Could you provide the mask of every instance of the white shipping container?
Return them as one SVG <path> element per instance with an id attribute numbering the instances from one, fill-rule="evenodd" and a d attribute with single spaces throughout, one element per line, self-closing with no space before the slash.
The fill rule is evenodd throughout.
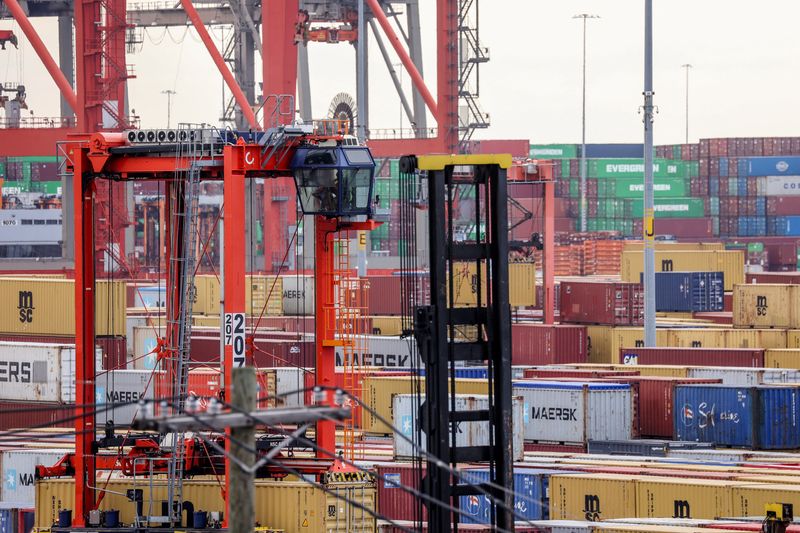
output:
<path id="1" fill-rule="evenodd" d="M 412 356 L 412 345 L 416 342 L 413 337 L 403 338 L 399 336 L 385 336 L 369 335 L 362 337 L 364 341 L 356 341 L 353 353 L 358 363 L 367 367 L 382 367 L 387 370 L 396 369 L 406 370 L 420 368 L 419 355 L 415 349 L 416 357 Z M 335 356 L 336 366 L 345 366 L 344 349 L 338 345 L 335 349 Z"/>
<path id="2" fill-rule="evenodd" d="M 766 176 L 766 196 L 795 196 L 800 195 L 800 176 Z"/>
<path id="3" fill-rule="evenodd" d="M 127 355 L 131 358 L 135 352 L 134 340 L 135 336 L 135 328 L 147 326 L 148 320 L 147 316 L 137 316 L 139 315 L 131 316 L 130 315 L 126 317 L 126 343 Z"/>
<path id="4" fill-rule="evenodd" d="M 734 367 L 688 367 L 687 377 L 705 379 L 721 379 L 723 385 L 738 386 L 755 386 L 764 384 L 791 383 L 800 383 L 800 370 L 792 369 L 764 368 Z"/>
<path id="5" fill-rule="evenodd" d="M 63 402 L 75 402 L 75 344 L 61 344 L 0 342 L 0 399 L 6 400 Z M 102 351 L 98 347 L 95 352 L 97 369 L 102 371 Z"/>
<path id="6" fill-rule="evenodd" d="M 35 467 L 39 465 L 52 466 L 68 453 L 73 453 L 71 449 L 19 449 L 15 450 L 3 450 L 0 454 L 0 469 L 3 481 L 0 493 L 0 502 L 19 504 L 20 507 L 35 507 Z"/>
<path id="7" fill-rule="evenodd" d="M 416 395 L 406 394 L 402 394 L 393 396 L 393 422 L 395 427 L 402 435 L 415 442 L 422 451 L 426 449 L 425 437 L 419 442 L 420 436 L 418 432 L 420 427 L 419 415 L 419 400 Z M 489 424 L 485 422 L 462 422 L 458 424 L 456 442 L 458 446 L 484 446 L 489 444 Z M 523 417 L 523 402 L 521 397 L 512 397 L 513 446 L 514 460 L 519 461 L 524 460 Z M 489 408 L 489 398 L 485 395 L 456 394 L 456 411 L 469 411 L 484 410 Z M 406 440 L 395 433 L 393 438 L 395 459 L 409 459 L 417 456 L 417 448 Z"/>
<path id="8" fill-rule="evenodd" d="M 305 375 L 308 371 L 313 373 L 313 369 L 306 369 L 294 367 L 275 367 L 266 370 L 274 370 L 276 374 L 276 395 L 279 399 L 277 405 L 279 407 L 299 407 L 305 405 L 305 392 L 300 392 L 292 394 L 288 394 L 305 388 Z"/>
<path id="9" fill-rule="evenodd" d="M 286 275 L 282 277 L 282 304 L 283 314 L 288 316 L 305 315 L 313 315 L 315 311 L 315 284 L 313 276 Z"/>
<path id="10" fill-rule="evenodd" d="M 633 402 L 630 386 L 626 384 L 607 383 L 581 383 L 534 381 L 515 381 L 512 388 L 513 395 L 523 397 L 525 410 L 524 421 L 525 426 L 524 437 L 526 441 L 584 444 L 591 440 L 627 440 L 632 438 L 633 418 Z"/>
<path id="11" fill-rule="evenodd" d="M 116 428 L 130 426 L 139 409 L 137 402 L 141 399 L 154 400 L 157 376 L 150 370 L 114 370 L 97 375 L 96 381 L 95 396 L 98 411 L 96 415 L 96 426 L 102 430 L 107 421 L 113 421 Z M 135 402 L 129 405 L 106 410 L 104 404 L 120 403 L 124 402 Z"/>
<path id="12" fill-rule="evenodd" d="M 133 352 L 130 367 L 137 370 L 151 370 L 155 368 L 157 361 L 157 355 L 152 351 L 156 348 L 159 336 L 165 336 L 165 327 L 149 326 L 137 327 L 133 327 Z"/>

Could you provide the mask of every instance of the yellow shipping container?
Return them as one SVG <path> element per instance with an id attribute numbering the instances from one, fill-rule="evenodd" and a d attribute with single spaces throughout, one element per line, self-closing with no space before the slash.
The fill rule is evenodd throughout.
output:
<path id="1" fill-rule="evenodd" d="M 393 418 L 392 405 L 394 396 L 398 394 L 411 394 L 415 389 L 415 379 L 417 380 L 421 391 L 425 390 L 424 380 L 410 376 L 389 377 L 385 376 L 372 376 L 363 378 L 363 388 L 362 401 L 384 419 L 392 423 Z M 367 410 L 363 410 L 362 417 L 362 430 L 367 433 L 386 434 L 392 434 L 392 428 Z M 456 379 L 456 392 L 460 394 L 488 394 L 488 381 L 479 379 Z"/>
<path id="2" fill-rule="evenodd" d="M 787 341 L 786 348 L 791 349 L 796 348 L 800 348 L 800 330 L 796 329 L 787 330 Z"/>
<path id="3" fill-rule="evenodd" d="M 770 484 L 760 483 L 758 484 L 751 484 L 739 485 L 732 487 L 732 516 L 754 516 L 759 517 L 765 515 L 765 505 L 772 503 L 783 503 L 792 504 L 796 510 L 800 505 L 800 485 L 794 484 Z"/>
<path id="4" fill-rule="evenodd" d="M 290 532 L 304 531 L 319 532 L 373 532 L 376 526 L 374 518 L 366 512 L 304 482 L 293 481 L 287 482 L 257 481 L 255 493 L 255 520 L 266 527 L 280 529 Z M 140 481 L 135 485 L 131 479 L 117 479 L 100 482 L 107 489 L 100 505 L 101 510 L 120 509 L 120 521 L 124 524 L 130 524 L 134 521 L 135 507 L 124 495 L 128 489 L 138 488 L 144 490 L 145 512 L 151 499 L 155 502 L 155 508 L 160 513 L 160 500 L 167 500 L 167 487 L 165 478 L 157 478 L 151 492 L 148 480 Z M 58 511 L 62 509 L 74 509 L 74 482 L 70 479 L 38 480 L 36 484 L 36 504 L 35 523 L 37 528 L 49 529 L 57 520 Z M 183 499 L 193 504 L 195 510 L 214 511 L 225 511 L 222 488 L 216 480 L 184 480 L 183 489 Z M 326 485 L 335 493 L 355 501 L 370 509 L 375 509 L 375 489 L 373 483 L 336 483 Z"/>
<path id="5" fill-rule="evenodd" d="M 0 333 L 30 335 L 74 336 L 76 311 L 74 280 L 50 278 L 9 278 L 0 278 L 0 301 L 5 302 L 5 306 L 0 313 Z M 102 281 L 98 280 L 96 284 L 95 297 L 95 333 L 99 336 L 124 336 L 126 332 L 126 284 L 120 281 Z"/>
<path id="6" fill-rule="evenodd" d="M 721 242 L 703 243 L 675 242 L 677 243 L 667 242 L 655 242 L 655 249 L 658 251 L 705 251 L 716 250 L 725 251 L 725 244 Z M 623 251 L 643 251 L 643 241 L 624 241 Z"/>
<path id="7" fill-rule="evenodd" d="M 264 315 L 274 316 L 282 314 L 282 295 L 283 289 L 282 278 L 276 276 L 254 275 L 247 275 L 245 286 L 245 309 L 249 315 L 258 317 L 267 302 Z M 196 297 L 193 307 L 193 312 L 197 314 L 210 315 L 220 315 L 221 283 L 215 275 L 199 275 L 195 277 Z"/>
<path id="8" fill-rule="evenodd" d="M 766 349 L 785 348 L 787 343 L 787 334 L 785 330 L 779 329 L 741 329 L 719 328 L 675 328 L 668 330 L 666 342 L 663 346 L 717 348 L 761 348 Z"/>
<path id="9" fill-rule="evenodd" d="M 684 366 L 664 365 L 614 365 L 613 369 L 624 370 L 637 370 L 641 376 L 654 377 L 665 377 L 684 378 L 688 377 L 688 368 Z"/>
<path id="10" fill-rule="evenodd" d="M 536 302 L 536 278 L 535 265 L 531 263 L 510 263 L 509 268 L 509 299 L 511 307 L 523 307 L 534 306 Z M 454 264 L 455 282 L 454 280 L 455 306 L 460 307 L 474 307 L 477 303 L 477 289 L 478 285 L 477 268 L 474 262 L 459 262 Z M 482 282 L 482 303 L 486 302 L 486 285 Z M 481 269 L 484 277 L 486 268 L 484 264 Z"/>
<path id="11" fill-rule="evenodd" d="M 655 261 L 656 271 L 723 271 L 724 277 L 725 291 L 732 291 L 734 285 L 744 283 L 744 250 L 730 251 L 710 250 L 704 251 L 663 251 L 657 250 Z M 621 262 L 621 276 L 623 281 L 632 282 L 639 282 L 643 267 L 643 251 L 623 251 Z"/>
<path id="12" fill-rule="evenodd" d="M 712 519 L 725 516 L 731 516 L 731 482 L 722 480 L 700 479 L 690 479 L 675 477 L 641 477 L 636 482 L 637 491 L 636 495 L 637 517 L 642 518 L 661 518 L 668 517 L 677 518 Z"/>
<path id="13" fill-rule="evenodd" d="M 765 366 L 771 368 L 794 369 L 800 369 L 800 349 L 796 348 L 786 349 L 770 349 L 765 351 Z"/>
<path id="14" fill-rule="evenodd" d="M 398 316 L 372 316 L 372 333 L 377 335 L 390 336 L 400 335 L 402 332 L 402 317 Z"/>
<path id="15" fill-rule="evenodd" d="M 739 329 L 732 329 L 725 332 L 725 348 L 732 348 L 780 349 L 786 348 L 787 344 L 787 335 L 786 330 L 776 329 L 753 329 L 749 330 Z"/>
<path id="16" fill-rule="evenodd" d="M 733 297 L 733 327 L 770 327 L 785 328 L 796 327 L 800 318 L 800 287 L 780 284 L 743 284 L 734 286 Z"/>
<path id="17" fill-rule="evenodd" d="M 587 344 L 588 362 L 595 363 L 601 364 L 606 363 L 611 363 L 611 345 L 614 328 L 610 326 L 587 326 Z"/>
<path id="18" fill-rule="evenodd" d="M 617 327 L 611 329 L 610 336 L 610 341 L 608 345 L 608 352 L 597 350 L 595 358 L 592 362 L 615 364 L 623 363 L 620 359 L 620 349 L 624 348 L 644 346 L 644 331 L 642 327 Z M 656 332 L 657 338 L 657 342 L 659 346 L 664 346 L 667 341 L 667 335 L 666 330 L 660 329 Z"/>
<path id="19" fill-rule="evenodd" d="M 612 518 L 626 518 L 636 516 L 636 478 L 629 476 L 593 473 L 593 474 L 559 475 L 551 475 L 549 484 L 550 504 L 550 519 L 555 520 L 578 520 L 599 521 Z"/>

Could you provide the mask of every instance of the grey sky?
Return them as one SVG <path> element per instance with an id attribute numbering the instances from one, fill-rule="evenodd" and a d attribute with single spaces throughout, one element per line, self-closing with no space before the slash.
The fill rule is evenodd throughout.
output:
<path id="1" fill-rule="evenodd" d="M 491 60 L 482 70 L 481 105 L 491 116 L 492 128 L 477 135 L 482 138 L 529 138 L 534 142 L 577 142 L 580 136 L 580 70 L 581 38 L 580 23 L 570 17 L 588 11 L 603 18 L 589 22 L 588 135 L 589 142 L 640 142 L 642 125 L 637 111 L 642 99 L 642 0 L 607 0 L 547 2 L 535 0 L 482 1 L 481 39 L 490 50 Z M 798 94 L 800 46 L 796 28 L 800 17 L 800 3 L 795 0 L 769 0 L 757 3 L 741 0 L 655 0 L 655 91 L 659 110 L 655 130 L 657 144 L 682 142 L 684 134 L 684 63 L 692 63 L 690 138 L 721 136 L 775 136 L 798 135 Z M 131 104 L 147 127 L 166 126 L 166 96 L 159 93 L 166 88 L 178 91 L 173 107 L 173 121 L 216 122 L 221 114 L 221 79 L 193 31 L 148 29 L 143 50 L 128 57 L 138 77 L 130 82 Z M 350 45 L 311 44 L 313 108 L 315 117 L 324 116 L 331 98 L 340 91 L 355 93 L 354 69 L 355 53 Z M 20 51 L 0 51 L 0 81 L 24 81 L 28 87 L 28 101 L 38 117 L 58 115 L 58 93 L 27 42 Z M 375 45 L 371 46 L 371 128 L 399 126 L 400 105 Z M 426 77 L 434 95 L 435 6 L 431 0 L 422 0 Z M 36 24 L 55 57 L 57 50 L 54 20 L 38 20 Z M 12 21 L 1 21 L 0 29 L 19 29 Z"/>

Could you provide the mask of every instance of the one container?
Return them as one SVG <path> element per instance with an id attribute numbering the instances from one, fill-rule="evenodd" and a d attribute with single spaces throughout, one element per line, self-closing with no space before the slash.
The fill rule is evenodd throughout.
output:
<path id="1" fill-rule="evenodd" d="M 515 521 L 528 520 L 546 520 L 549 514 L 547 494 L 549 475 L 559 471 L 553 471 L 524 468 L 514 468 L 514 503 Z M 466 524 L 490 524 L 492 501 L 486 496 L 478 495 L 476 496 L 461 496 L 460 501 L 460 508 L 468 515 L 460 517 L 460 521 Z M 464 481 L 474 484 L 485 483 L 489 481 L 489 469 L 471 470 L 462 470 Z"/>
<path id="2" fill-rule="evenodd" d="M 597 324 L 620 326 L 635 326 L 643 324 L 644 305 L 642 285 L 635 283 L 624 283 L 609 281 L 565 281 L 560 282 L 560 317 L 562 323 L 574 323 Z"/>
<path id="3" fill-rule="evenodd" d="M 394 425 L 399 431 L 394 434 L 394 454 L 396 459 L 401 460 L 412 459 L 419 456 L 419 449 L 426 451 L 426 438 L 421 429 L 419 418 L 420 401 L 414 394 L 394 395 L 393 404 Z M 489 446 L 491 429 L 488 422 L 459 422 L 456 427 L 456 446 L 463 447 Z M 524 411 L 522 397 L 512 397 L 513 460 L 520 461 L 524 459 L 523 428 Z M 489 396 L 457 394 L 455 400 L 455 411 L 476 411 L 489 409 Z"/>
<path id="4" fill-rule="evenodd" d="M 771 368 L 792 369 L 796 369 L 800 368 L 800 349 L 790 349 L 771 349 L 765 351 L 765 357 L 764 366 Z"/>
<path id="5" fill-rule="evenodd" d="M 733 295 L 733 327 L 764 327 L 789 328 L 796 327 L 800 322 L 800 286 L 780 284 L 765 284 L 764 283 L 735 285 Z"/>
<path id="6" fill-rule="evenodd" d="M 734 284 L 744 283 L 744 276 L 745 252 L 741 250 L 728 251 L 712 250 L 697 251 L 663 250 L 656 250 L 655 265 L 657 271 L 671 271 L 692 272 L 696 271 L 711 272 L 723 272 L 725 291 L 731 291 Z M 623 281 L 632 282 L 639 282 L 643 267 L 643 253 L 639 251 L 623 251 L 621 262 L 621 277 Z"/>
<path id="7" fill-rule="evenodd" d="M 702 385 L 698 386 L 677 386 L 675 394 L 675 425 L 676 437 L 681 440 L 695 440 L 705 442 L 713 442 L 718 445 L 764 449 L 793 449 L 800 446 L 800 425 L 798 421 L 800 390 L 796 387 L 787 386 L 733 387 L 725 385 Z"/>
<path id="8" fill-rule="evenodd" d="M 800 487 L 796 484 L 773 484 L 756 483 L 752 484 L 739 484 L 732 487 L 732 503 L 733 507 L 730 516 L 758 516 L 759 510 L 763 510 L 767 504 L 772 504 L 777 502 L 793 504 L 796 509 L 800 502 Z"/>
<path id="9" fill-rule="evenodd" d="M 536 365 L 587 362 L 586 326 L 560 325 L 521 324 L 512 324 L 512 363 L 516 365 Z"/>
<path id="10" fill-rule="evenodd" d="M 548 442 L 578 444 L 584 444 L 589 440 L 626 440 L 632 438 L 633 416 L 633 399 L 630 385 L 611 383 L 579 383 L 536 381 L 538 382 L 516 381 L 512 387 L 513 394 L 523 397 L 525 405 L 525 440 L 535 442 Z"/>
<path id="11" fill-rule="evenodd" d="M 724 307 L 724 274 L 720 272 L 656 272 L 656 310 L 660 312 L 703 312 L 722 311 Z"/>
<path id="12" fill-rule="evenodd" d="M 764 350 L 758 349 L 697 348 L 660 348 L 624 347 L 620 352 L 620 356 L 624 364 L 637 365 L 681 365 L 692 366 L 703 365 L 749 367 L 759 368 L 764 366 Z"/>
<path id="13" fill-rule="evenodd" d="M 688 367 L 687 374 L 690 378 L 702 379 L 720 379 L 724 385 L 747 387 L 765 384 L 800 383 L 800 370 L 796 369 L 754 368 L 724 367 L 698 366 Z"/>
<path id="14" fill-rule="evenodd" d="M 300 368 L 294 367 L 276 367 L 269 370 L 274 370 L 276 375 L 276 395 L 278 396 L 277 405 L 285 407 L 299 407 L 305 404 L 303 390 L 305 387 L 305 375 L 314 370 L 310 369 Z"/>
<path id="15" fill-rule="evenodd" d="M 731 483 L 726 480 L 698 479 L 691 479 L 668 477 L 645 476 L 637 480 L 636 484 L 637 492 L 636 496 L 637 506 L 636 517 L 666 517 L 692 519 L 696 518 L 711 519 L 723 516 L 731 516 Z"/>
<path id="16" fill-rule="evenodd" d="M 636 478 L 626 475 L 588 473 L 569 475 L 554 475 L 550 477 L 549 497 L 550 501 L 550 517 L 555 520 L 581 520 L 596 522 L 611 518 L 622 518 L 636 516 Z"/>
<path id="17" fill-rule="evenodd" d="M 314 315 L 315 298 L 314 281 L 313 276 L 286 275 L 282 277 L 282 307 L 284 315 Z"/>
<path id="18" fill-rule="evenodd" d="M 415 369 L 421 366 L 415 344 L 416 340 L 412 337 L 366 335 L 359 338 L 352 350 L 352 354 L 356 358 L 356 362 L 363 367 L 376 367 L 391 368 L 402 370 Z M 335 351 L 336 366 L 346 366 L 344 350 L 341 346 L 336 346 Z"/>
<path id="19" fill-rule="evenodd" d="M 95 392 L 97 414 L 96 415 L 96 424 L 98 428 L 104 427 L 107 422 L 113 421 L 114 425 L 118 427 L 125 427 L 131 425 L 139 409 L 138 400 L 153 400 L 155 396 L 156 380 L 153 376 L 153 372 L 144 370 L 113 370 L 106 372 L 98 373 L 96 377 Z M 105 405 L 118 403 L 126 403 L 129 404 L 109 409 Z"/>
<path id="20" fill-rule="evenodd" d="M 35 503 L 35 470 L 37 465 L 52 466 L 67 454 L 74 450 L 66 448 L 61 449 L 5 449 L 0 454 L 0 469 L 3 481 L 0 491 L 0 501 L 7 503 L 12 503 L 21 507 L 33 507 Z"/>

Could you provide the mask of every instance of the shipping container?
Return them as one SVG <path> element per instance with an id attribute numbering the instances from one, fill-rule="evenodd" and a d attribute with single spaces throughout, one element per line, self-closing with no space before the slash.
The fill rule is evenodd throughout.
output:
<path id="1" fill-rule="evenodd" d="M 729 481 L 706 479 L 699 479 L 661 478 L 650 476 L 643 476 L 636 481 L 636 495 L 637 509 L 636 516 L 645 517 L 698 518 L 713 519 L 724 516 L 731 516 L 731 485 Z"/>
<path id="2" fill-rule="evenodd" d="M 790 328 L 800 326 L 800 286 L 793 285 L 760 283 L 758 284 L 743 284 L 734 286 L 733 313 L 733 326 L 738 327 L 745 327 Z"/>
<path id="3" fill-rule="evenodd" d="M 723 272 L 726 292 L 733 290 L 733 286 L 744 282 L 744 269 L 745 259 L 744 252 L 740 250 L 728 251 L 711 250 L 705 251 L 666 251 L 656 250 L 655 266 L 657 271 L 687 271 Z M 638 282 L 643 271 L 643 253 L 636 251 L 623 251 L 621 262 L 621 276 L 623 281 L 630 282 Z"/>
<path id="4" fill-rule="evenodd" d="M 722 272 L 656 272 L 656 312 L 703 312 L 722 311 L 724 307 L 724 276 Z"/>
<path id="5" fill-rule="evenodd" d="M 596 522 L 611 518 L 622 518 L 636 516 L 636 479 L 630 476 L 591 473 L 593 474 L 555 475 L 550 477 L 550 518 L 557 520 L 582 520 Z"/>
<path id="6" fill-rule="evenodd" d="M 695 348 L 641 348 L 625 347 L 619 352 L 624 364 L 637 365 L 670 365 L 693 366 L 704 365 L 746 367 L 755 367 L 759 368 L 764 366 L 764 351 L 760 349 Z"/>
<path id="7" fill-rule="evenodd" d="M 75 293 L 74 280 L 12 277 L 0 277 L 0 301 L 4 307 L 0 315 L 0 333 L 42 335 L 59 335 L 75 337 Z M 126 298 L 125 282 L 113 281 L 97 281 L 95 293 L 95 332 L 97 336 L 125 335 Z"/>
<path id="8" fill-rule="evenodd" d="M 516 323 L 511 325 L 512 341 L 512 364 L 517 365 L 534 365 L 568 363 L 579 363 L 587 361 L 586 327 L 574 325 L 551 325 Z"/>
<path id="9" fill-rule="evenodd" d="M 586 329 L 593 334 L 589 362 L 597 364 L 619 364 L 623 362 L 620 358 L 620 350 L 625 347 L 634 346 L 644 346 L 644 328 L 623 327 L 608 328 L 604 330 L 600 327 L 590 327 Z M 662 345 L 667 343 L 668 332 L 663 329 L 657 329 L 657 344 Z"/>
<path id="10" fill-rule="evenodd" d="M 306 375 L 314 372 L 313 369 L 300 368 L 294 367 L 274 367 L 266 370 L 274 370 L 276 377 L 276 394 L 277 398 L 276 405 L 280 407 L 299 407 L 305 404 L 304 396 L 305 380 Z"/>
<path id="11" fill-rule="evenodd" d="M 696 386 L 677 386 L 675 393 L 674 405 L 676 438 L 680 440 L 693 440 L 716 443 L 717 445 L 763 449 L 793 449 L 800 446 L 800 430 L 798 400 L 800 388 L 788 386 L 735 387 L 724 385 L 700 385 Z"/>
<path id="12" fill-rule="evenodd" d="M 750 157 L 739 162 L 746 162 L 741 168 L 746 176 L 770 176 L 774 175 L 785 176 L 800 176 L 800 157 Z"/>
<path id="13" fill-rule="evenodd" d="M 0 491 L 0 501 L 7 503 L 12 503 L 21 507 L 33 507 L 36 501 L 35 486 L 35 470 L 37 465 L 53 466 L 65 455 L 74 451 L 68 448 L 60 449 L 19 449 L 15 450 L 9 449 L 3 450 L 0 454 L 0 469 L 3 481 Z"/>
<path id="14" fill-rule="evenodd" d="M 547 160 L 552 159 L 573 159 L 578 158 L 578 145 L 572 144 L 531 144 L 529 147 L 529 157 L 532 159 L 543 159 Z"/>
<path id="15" fill-rule="evenodd" d="M 634 423 L 634 404 L 630 385 L 624 384 L 590 382 L 585 384 L 580 383 L 536 381 L 515 381 L 512 387 L 513 395 L 523 396 L 525 407 L 525 441 L 573 444 L 584 444 L 589 440 L 624 440 L 632 438 Z"/>
<path id="16" fill-rule="evenodd" d="M 732 507 L 731 516 L 740 516 L 759 517 L 764 514 L 768 504 L 781 503 L 791 504 L 796 509 L 800 508 L 800 487 L 796 484 L 759 484 L 737 484 L 731 488 L 732 496 Z"/>
<path id="17" fill-rule="evenodd" d="M 356 363 L 364 367 L 373 367 L 394 368 L 400 370 L 416 369 L 421 367 L 418 352 L 415 346 L 416 342 L 415 337 L 365 335 L 359 336 L 351 353 L 356 359 Z M 345 366 L 345 353 L 343 347 L 336 345 L 335 350 L 336 366 Z"/>
<path id="18" fill-rule="evenodd" d="M 597 324 L 620 326 L 637 326 L 643 324 L 644 309 L 643 288 L 639 283 L 624 283 L 608 281 L 569 281 L 565 280 L 560 283 L 560 318 L 562 323 L 574 323 Z"/>
<path id="19" fill-rule="evenodd" d="M 794 369 L 757 368 L 720 367 L 704 366 L 688 367 L 687 374 L 691 378 L 705 379 L 714 378 L 721 379 L 723 384 L 733 386 L 740 386 L 745 387 L 766 384 L 800 383 L 800 370 Z"/>
<path id="20" fill-rule="evenodd" d="M 800 369 L 800 349 L 775 349 L 765 350 L 764 361 L 764 367 L 785 369 L 794 370 Z"/>
<path id="21" fill-rule="evenodd" d="M 315 292 L 314 277 L 301 275 L 286 275 L 281 277 L 282 281 L 282 309 L 284 315 L 313 315 L 315 306 Z"/>
<path id="22" fill-rule="evenodd" d="M 427 441 L 419 418 L 421 399 L 413 394 L 400 394 L 393 397 L 393 406 L 392 410 L 394 427 L 398 430 L 394 432 L 393 439 L 395 460 L 410 460 L 420 456 L 419 452 L 427 449 Z M 491 428 L 488 422 L 473 421 L 456 423 L 456 447 L 471 447 L 488 446 L 492 441 Z M 521 462 L 524 458 L 524 426 L 523 422 L 524 410 L 522 397 L 512 397 L 512 420 L 513 434 L 512 438 L 513 460 Z M 455 399 L 455 411 L 477 411 L 489 409 L 489 396 L 456 394 Z"/>
<path id="23" fill-rule="evenodd" d="M 515 467 L 514 472 L 514 509 L 516 521 L 527 520 L 546 520 L 549 516 L 549 475 L 559 473 L 559 471 Z M 486 496 L 460 496 L 460 509 L 468 514 L 459 520 L 464 524 L 490 524 L 492 501 Z M 489 469 L 470 469 L 463 471 L 464 481 L 474 484 L 485 483 L 489 481 Z"/>
<path id="24" fill-rule="evenodd" d="M 778 329 L 738 329 L 716 328 L 675 328 L 668 331 L 665 345 L 678 347 L 737 348 L 751 348 L 762 349 L 783 348 L 787 347 L 787 335 L 786 330 Z"/>
<path id="25" fill-rule="evenodd" d="M 146 370 L 112 370 L 97 374 L 95 386 L 96 410 L 96 427 L 102 428 L 111 421 L 115 427 L 126 427 L 130 426 L 139 410 L 138 400 L 155 400 L 156 379 L 152 371 Z M 106 405 L 124 403 L 128 404 L 109 409 Z"/>
<path id="26" fill-rule="evenodd" d="M 794 271 L 796 272 L 748 272 L 746 275 L 746 284 L 753 284 L 753 283 L 800 285 L 800 272 Z"/>
<path id="27" fill-rule="evenodd" d="M 487 287 L 485 282 L 486 264 L 482 265 L 483 283 L 478 278 L 478 271 L 475 263 L 457 262 L 453 267 L 455 280 L 453 285 L 454 297 L 454 306 L 459 307 L 473 307 L 477 305 L 478 286 L 481 285 L 481 301 L 485 303 Z M 536 272 L 534 263 L 509 263 L 509 302 L 512 307 L 533 307 L 536 303 Z"/>

